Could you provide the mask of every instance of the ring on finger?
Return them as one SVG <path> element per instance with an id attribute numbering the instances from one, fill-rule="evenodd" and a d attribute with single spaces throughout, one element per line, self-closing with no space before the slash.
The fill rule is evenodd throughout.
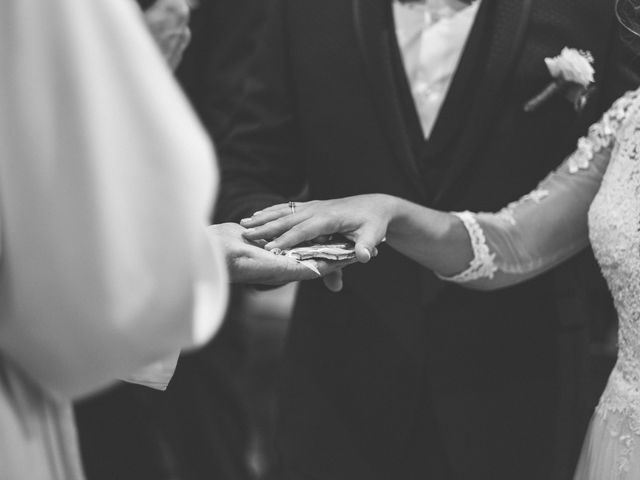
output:
<path id="1" fill-rule="evenodd" d="M 289 204 L 290 213 L 293 214 L 297 213 L 296 212 L 296 203 L 292 201 L 290 201 Z"/>

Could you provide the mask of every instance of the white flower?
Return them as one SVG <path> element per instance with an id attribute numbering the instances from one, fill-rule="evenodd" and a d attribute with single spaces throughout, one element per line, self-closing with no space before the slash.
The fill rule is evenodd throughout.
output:
<path id="1" fill-rule="evenodd" d="M 557 79 L 561 79 L 567 82 L 580 84 L 584 87 L 589 86 L 594 80 L 593 58 L 589 52 L 583 52 L 565 47 L 559 56 L 551 58 L 545 58 L 545 62 L 552 76 Z"/>

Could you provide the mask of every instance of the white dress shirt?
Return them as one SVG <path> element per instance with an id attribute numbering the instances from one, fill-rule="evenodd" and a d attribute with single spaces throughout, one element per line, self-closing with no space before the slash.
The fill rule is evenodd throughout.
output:
<path id="1" fill-rule="evenodd" d="M 402 4 L 394 1 L 394 15 L 397 35 L 405 68 L 425 138 L 429 138 L 457 68 L 478 10 L 479 0 L 469 5 L 458 0 L 427 0 L 419 4 Z"/>

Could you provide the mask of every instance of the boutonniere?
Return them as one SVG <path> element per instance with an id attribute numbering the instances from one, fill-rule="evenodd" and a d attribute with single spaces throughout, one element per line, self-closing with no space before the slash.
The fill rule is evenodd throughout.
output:
<path id="1" fill-rule="evenodd" d="M 580 112 L 586 104 L 590 96 L 596 90 L 593 85 L 594 79 L 593 57 L 590 52 L 564 47 L 559 56 L 544 59 L 553 80 L 545 89 L 525 104 L 524 110 L 531 113 L 555 95 L 562 94 L 573 104 L 576 111 Z"/>

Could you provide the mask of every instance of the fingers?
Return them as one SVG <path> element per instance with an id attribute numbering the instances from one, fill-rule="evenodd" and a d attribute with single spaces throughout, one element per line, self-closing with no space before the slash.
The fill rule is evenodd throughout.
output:
<path id="1" fill-rule="evenodd" d="M 282 217 L 291 215 L 293 214 L 290 202 L 285 204 L 277 204 L 254 213 L 250 218 L 241 219 L 240 224 L 247 228 L 251 228 L 263 225 L 267 223 Z M 305 207 L 314 202 L 294 202 L 295 207 L 295 212 L 298 213 L 302 212 L 305 208 Z"/>
<path id="2" fill-rule="evenodd" d="M 319 243 L 326 243 L 330 241 L 332 239 L 333 235 L 321 235 L 313 239 L 314 242 Z"/>
<path id="3" fill-rule="evenodd" d="M 318 203 L 317 199 L 312 201 L 302 202 L 290 202 L 278 204 L 266 208 L 254 213 L 254 216 L 260 215 L 263 213 L 271 213 L 269 212 L 284 210 L 290 213 L 291 209 L 290 205 L 293 203 L 297 211 L 303 210 L 305 208 L 311 205 Z"/>
<path id="4" fill-rule="evenodd" d="M 247 228 L 252 228 L 264 225 L 277 219 L 291 215 L 291 210 L 287 205 L 287 209 L 276 209 L 268 211 L 264 210 L 255 214 L 250 218 L 241 219 L 240 224 Z"/>
<path id="5" fill-rule="evenodd" d="M 313 240 L 320 236 L 331 233 L 335 230 L 331 222 L 319 220 L 314 218 L 310 218 L 300 223 L 297 223 L 289 228 L 285 228 L 279 233 L 270 237 L 275 239 L 267 244 L 264 248 L 271 249 L 288 249 L 307 241 Z"/>
<path id="6" fill-rule="evenodd" d="M 357 260 L 362 263 L 367 263 L 378 254 L 377 246 L 382 240 L 384 236 L 384 233 L 380 232 L 375 227 L 364 227 L 355 234 L 355 251 Z"/>
<path id="7" fill-rule="evenodd" d="M 312 269 L 308 266 L 289 257 L 276 255 L 263 249 L 236 242 L 233 238 L 224 244 L 231 281 L 235 283 L 276 286 L 298 281 L 317 279 L 320 275 L 316 269 Z"/>
<path id="8" fill-rule="evenodd" d="M 332 292 L 337 293 L 341 291 L 343 287 L 343 281 L 342 268 L 326 275 L 323 279 L 323 282 L 327 289 Z"/>
<path id="9" fill-rule="evenodd" d="M 271 239 L 276 237 L 293 228 L 298 224 L 306 220 L 305 214 L 290 214 L 290 215 L 276 219 L 264 225 L 249 229 L 245 231 L 244 236 L 246 239 L 254 241 L 262 239 Z"/>
<path id="10" fill-rule="evenodd" d="M 290 208 L 289 203 L 283 203 L 279 204 L 276 204 L 266 208 L 254 213 L 254 216 L 260 215 L 266 213 L 270 213 L 276 211 L 284 210 L 286 211 L 290 211 Z M 296 207 L 300 206 L 302 204 L 296 203 Z"/>

